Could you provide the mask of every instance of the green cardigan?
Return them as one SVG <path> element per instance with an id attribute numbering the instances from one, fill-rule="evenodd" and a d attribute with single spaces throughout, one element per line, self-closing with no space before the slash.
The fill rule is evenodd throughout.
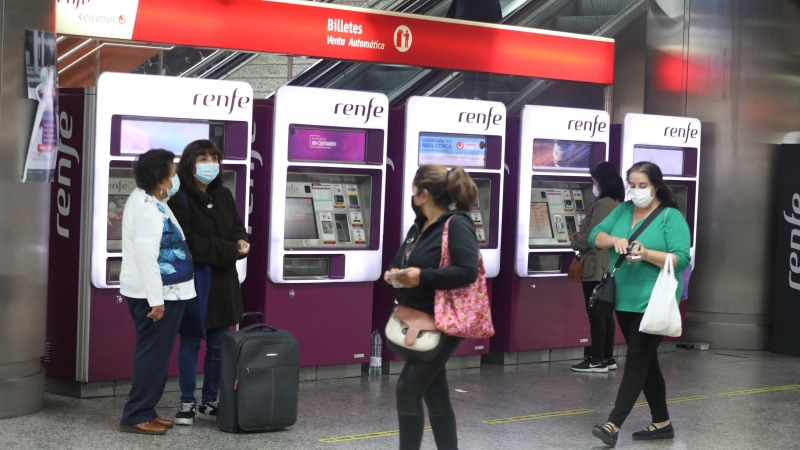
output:
<path id="1" fill-rule="evenodd" d="M 674 268 L 678 286 L 676 293 L 676 302 L 680 297 L 683 287 L 682 271 L 689 267 L 691 238 L 688 224 L 680 212 L 674 208 L 666 208 L 648 227 L 637 239 L 646 249 L 670 253 L 677 257 L 677 264 Z M 644 261 L 635 263 L 624 262 L 616 274 L 616 311 L 644 313 L 661 269 L 653 264 Z M 600 232 L 604 232 L 614 237 L 629 238 L 644 221 L 639 221 L 632 230 L 634 204 L 629 201 L 620 205 L 602 222 L 596 226 L 590 236 L 589 241 L 596 250 L 595 239 Z M 620 255 L 612 248 L 608 250 L 611 265 L 615 263 Z"/>

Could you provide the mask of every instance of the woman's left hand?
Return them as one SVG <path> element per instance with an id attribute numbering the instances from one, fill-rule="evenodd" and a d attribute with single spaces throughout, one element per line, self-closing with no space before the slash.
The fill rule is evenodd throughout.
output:
<path id="1" fill-rule="evenodd" d="M 648 250 L 644 247 L 637 240 L 633 244 L 633 248 L 626 258 L 627 262 L 640 262 L 646 259 L 647 257 Z"/>
<path id="2" fill-rule="evenodd" d="M 420 286 L 420 269 L 415 267 L 410 267 L 401 275 L 397 276 L 396 280 L 400 283 L 407 288 L 412 288 Z"/>
<path id="3" fill-rule="evenodd" d="M 248 242 L 244 240 L 240 239 L 239 241 L 238 239 L 238 248 L 239 254 L 240 256 L 244 256 L 248 254 L 250 249 L 250 246 Z"/>

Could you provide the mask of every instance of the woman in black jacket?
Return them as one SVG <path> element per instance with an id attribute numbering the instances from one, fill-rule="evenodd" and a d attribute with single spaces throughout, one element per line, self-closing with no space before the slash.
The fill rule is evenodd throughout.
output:
<path id="1" fill-rule="evenodd" d="M 470 285 L 478 279 L 480 254 L 474 224 L 467 213 L 477 200 L 478 189 L 468 174 L 459 166 L 449 171 L 442 165 L 424 165 L 419 168 L 413 181 L 412 207 L 416 214 L 416 220 L 385 276 L 385 280 L 391 284 L 388 274 L 406 268 L 406 273 L 395 278 L 403 287 L 398 292 L 396 303 L 433 315 L 435 290 L 446 290 Z M 450 402 L 445 365 L 462 340 L 457 337 L 443 336 L 444 342 L 440 352 L 429 362 L 407 361 L 399 378 L 396 391 L 401 450 L 419 450 L 424 426 L 423 397 L 427 406 L 436 445 L 439 450 L 458 450 L 455 416 Z M 452 265 L 440 270 L 442 236 L 445 223 L 450 218 L 448 239 Z"/>
<path id="2" fill-rule="evenodd" d="M 243 223 L 236 210 L 233 194 L 223 186 L 221 161 L 222 153 L 210 140 L 198 140 L 189 144 L 183 152 L 178 169 L 181 182 L 180 193 L 174 196 L 168 203 L 183 229 L 195 263 L 208 265 L 211 270 L 211 279 L 208 301 L 206 324 L 206 350 L 202 402 L 195 408 L 196 402 L 195 393 L 198 355 L 201 338 L 181 333 L 178 364 L 182 409 L 176 416 L 175 423 L 179 425 L 192 425 L 195 414 L 204 419 L 215 420 L 221 373 L 220 353 L 221 335 L 239 323 L 243 311 L 240 287 L 236 265 L 237 260 L 246 256 L 249 250 L 248 237 Z"/>

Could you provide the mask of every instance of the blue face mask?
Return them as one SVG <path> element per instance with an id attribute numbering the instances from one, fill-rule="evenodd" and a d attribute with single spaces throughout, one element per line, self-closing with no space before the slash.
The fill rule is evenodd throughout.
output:
<path id="1" fill-rule="evenodd" d="M 196 173 L 194 174 L 195 178 L 201 182 L 206 185 L 210 184 L 219 174 L 220 169 L 218 163 L 205 163 L 201 164 L 196 164 Z"/>
<path id="2" fill-rule="evenodd" d="M 168 189 L 167 192 L 168 198 L 170 198 L 174 196 L 179 191 L 180 185 L 180 180 L 177 174 L 171 178 L 172 186 L 172 188 Z"/>

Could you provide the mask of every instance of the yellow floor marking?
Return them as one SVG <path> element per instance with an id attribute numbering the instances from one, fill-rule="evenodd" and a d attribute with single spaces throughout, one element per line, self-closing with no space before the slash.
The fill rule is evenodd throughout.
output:
<path id="1" fill-rule="evenodd" d="M 784 386 L 780 386 L 764 388 L 737 391 L 727 392 L 722 393 L 719 395 L 728 396 L 732 396 L 752 394 L 759 393 L 779 391 L 795 389 L 799 389 L 800 385 L 786 385 Z"/>
<path id="2" fill-rule="evenodd" d="M 667 399 L 666 403 L 670 404 L 671 403 L 676 403 L 692 401 L 706 399 L 710 398 L 707 396 L 689 396 L 691 397 L 686 397 L 670 399 Z M 641 407 L 646 406 L 649 404 L 646 402 L 635 403 L 634 407 Z"/>
<path id="3" fill-rule="evenodd" d="M 353 435 L 329 438 L 319 439 L 318 442 L 329 443 L 335 443 L 377 438 L 399 435 L 399 430 L 393 430 L 387 431 Z M 425 427 L 424 430 L 427 431 L 431 431 L 431 427 Z"/>
<path id="4" fill-rule="evenodd" d="M 522 416 L 499 419 L 487 420 L 481 421 L 486 424 L 498 424 L 540 419 L 573 415 L 591 413 L 595 412 L 594 410 L 584 409 L 577 410 L 573 410 L 556 412 L 537 414 Z"/>

